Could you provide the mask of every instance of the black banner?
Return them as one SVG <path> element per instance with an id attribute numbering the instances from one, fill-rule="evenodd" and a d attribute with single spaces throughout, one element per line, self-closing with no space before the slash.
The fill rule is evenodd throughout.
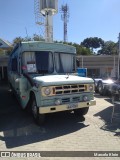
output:
<path id="1" fill-rule="evenodd" d="M 23 158 L 28 157 L 26 158 L 34 157 L 38 157 L 36 158 L 43 157 L 120 157 L 120 151 L 0 151 L 0 157 L 10 157 Z"/>

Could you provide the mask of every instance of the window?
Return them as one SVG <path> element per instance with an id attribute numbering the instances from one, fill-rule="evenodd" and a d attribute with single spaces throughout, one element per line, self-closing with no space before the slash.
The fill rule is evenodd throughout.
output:
<path id="1" fill-rule="evenodd" d="M 12 71 L 17 72 L 17 58 L 13 58 L 12 61 Z"/>
<path id="2" fill-rule="evenodd" d="M 38 73 L 43 73 L 41 74 L 48 73 L 52 73 L 54 70 L 53 60 L 53 56 L 51 52 L 45 51 L 39 51 L 37 52 L 36 53 L 36 65 Z"/>
<path id="3" fill-rule="evenodd" d="M 22 62 L 22 69 L 30 73 L 36 72 L 36 63 L 35 56 L 35 52 L 25 52 L 23 53 Z"/>
<path id="4" fill-rule="evenodd" d="M 53 56 L 51 52 L 47 51 L 37 51 L 35 52 L 25 52 L 23 53 L 22 62 L 22 68 L 23 70 L 28 72 L 31 73 L 38 73 L 42 74 L 47 73 L 52 73 L 54 70 L 53 60 Z"/>
<path id="5" fill-rule="evenodd" d="M 73 55 L 64 53 L 55 53 L 55 65 L 57 73 L 72 73 L 75 69 L 75 57 Z"/>
<path id="6" fill-rule="evenodd" d="M 95 78 L 99 78 L 100 76 L 100 69 L 87 69 L 87 76 L 90 77 Z"/>

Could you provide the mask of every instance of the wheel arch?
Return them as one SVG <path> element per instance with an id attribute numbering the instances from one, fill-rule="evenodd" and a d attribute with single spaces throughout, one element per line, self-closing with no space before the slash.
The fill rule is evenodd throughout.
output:
<path id="1" fill-rule="evenodd" d="M 97 84 L 98 86 L 99 83 L 103 83 L 100 79 Z"/>
<path id="2" fill-rule="evenodd" d="M 36 100 L 36 95 L 34 91 L 30 91 L 29 96 L 29 101 L 32 101 L 34 97 Z"/>
<path id="3" fill-rule="evenodd" d="M 103 83 L 100 79 L 97 83 L 97 89 L 98 89 L 100 82 L 103 86 Z"/>
<path id="4" fill-rule="evenodd" d="M 36 97 L 34 91 L 31 90 L 29 93 L 29 97 L 28 102 L 26 106 L 26 110 L 31 113 L 31 105 L 33 101 L 34 97 L 36 101 Z"/>

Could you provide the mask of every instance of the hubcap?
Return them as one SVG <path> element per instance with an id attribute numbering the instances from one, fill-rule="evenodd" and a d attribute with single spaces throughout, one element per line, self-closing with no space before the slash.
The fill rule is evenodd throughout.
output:
<path id="1" fill-rule="evenodd" d="M 102 84 L 99 84 L 99 92 L 103 91 L 102 90 Z"/>

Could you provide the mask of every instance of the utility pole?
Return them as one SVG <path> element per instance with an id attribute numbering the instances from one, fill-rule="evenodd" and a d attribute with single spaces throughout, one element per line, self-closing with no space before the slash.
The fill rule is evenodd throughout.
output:
<path id="1" fill-rule="evenodd" d="M 119 32 L 118 45 L 119 43 L 118 52 L 118 77 L 119 79 L 120 71 L 120 34 Z"/>

